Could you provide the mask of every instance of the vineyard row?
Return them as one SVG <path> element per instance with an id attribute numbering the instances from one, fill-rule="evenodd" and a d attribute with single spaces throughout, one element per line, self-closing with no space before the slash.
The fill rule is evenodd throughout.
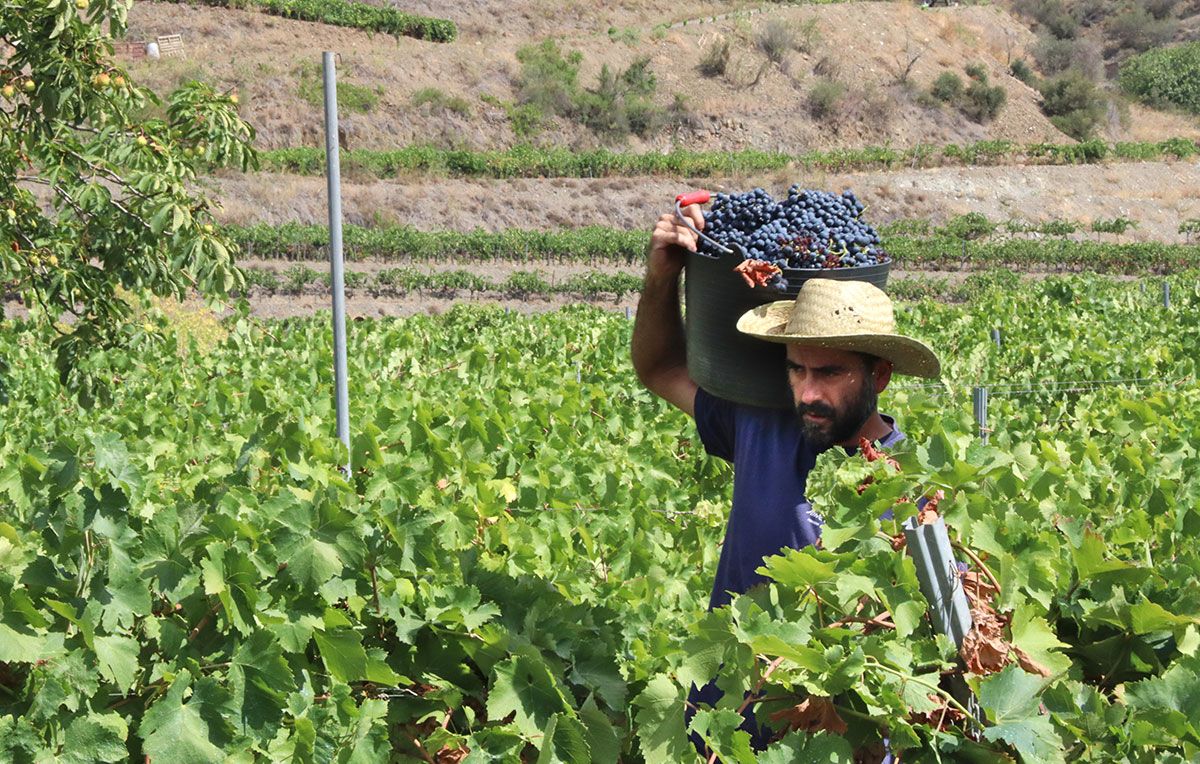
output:
<path id="1" fill-rule="evenodd" d="M 666 153 L 628 153 L 605 150 L 573 151 L 562 148 L 537 148 L 525 145 L 494 151 L 451 150 L 421 144 L 387 151 L 362 149 L 341 152 L 342 170 L 353 176 L 388 178 L 415 173 L 464 177 L 604 177 L 642 175 L 702 177 L 791 169 L 837 171 L 916 167 L 1016 164 L 1067 165 L 1092 164 L 1108 160 L 1143 161 L 1190 158 L 1200 153 L 1200 145 L 1192 139 L 1174 138 L 1159 142 L 1106 142 L 1094 139 L 1073 144 L 1038 143 L 1021 145 L 1007 140 L 986 140 L 964 145 L 919 145 L 905 149 L 883 146 L 815 151 L 797 154 L 751 150 L 733 151 L 692 151 L 676 149 Z M 261 166 L 268 171 L 316 175 L 325 173 L 325 150 L 315 147 L 293 147 L 260 152 Z"/>
<path id="2" fill-rule="evenodd" d="M 374 228 L 346 225 L 343 230 L 346 259 L 353 261 L 414 262 L 443 261 L 474 263 L 500 261 L 523 263 L 633 263 L 641 261 L 648 241 L 645 232 L 596 227 L 550 231 L 511 229 L 498 232 L 421 231 L 406 225 Z M 1002 266 L 1021 268 L 1046 267 L 1107 273 L 1165 273 L 1200 265 L 1200 248 L 1193 244 L 1133 243 L 1017 238 L 969 241 L 941 234 L 930 236 L 884 236 L 884 247 L 899 268 L 980 269 Z M 325 226 L 288 223 L 281 226 L 226 227 L 223 231 L 241 247 L 245 258 L 300 261 L 325 259 L 328 237 Z"/>
<path id="3" fill-rule="evenodd" d="M 457 27 L 452 21 L 410 14 L 392 8 L 344 0 L 195 0 L 203 4 L 224 8 L 248 8 L 287 18 L 379 32 L 399 37 L 406 36 L 433 42 L 450 42 L 457 38 Z"/>
<path id="4" fill-rule="evenodd" d="M 589 271 L 572 275 L 560 282 L 540 271 L 518 270 L 499 281 L 465 269 L 425 272 L 413 267 L 388 268 L 374 273 L 350 270 L 344 271 L 344 286 L 350 292 L 362 290 L 379 297 L 402 297 L 415 293 L 444 298 L 490 295 L 512 298 L 546 298 L 556 295 L 571 296 L 593 301 L 610 297 L 618 301 L 627 295 L 640 293 L 642 281 L 641 273 Z M 1023 278 L 1011 270 L 995 269 L 973 273 L 959 283 L 937 276 L 915 276 L 890 279 L 886 288 L 893 299 L 906 301 L 928 299 L 950 302 L 966 302 L 983 296 L 993 289 L 1020 289 Z M 327 292 L 332 279 L 327 271 L 318 271 L 305 264 L 294 264 L 282 272 L 252 266 L 244 269 L 247 293 L 270 294 L 299 294 L 314 290 Z M 1147 300 L 1157 300 L 1158 288 L 1149 291 L 1141 281 L 1141 292 L 1150 295 Z"/>

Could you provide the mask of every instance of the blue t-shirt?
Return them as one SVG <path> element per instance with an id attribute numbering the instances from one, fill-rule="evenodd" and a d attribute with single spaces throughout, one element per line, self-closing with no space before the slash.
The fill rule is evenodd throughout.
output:
<path id="1" fill-rule="evenodd" d="M 695 418 L 698 434 L 707 452 L 734 464 L 734 485 L 732 506 L 709 605 L 710 610 L 730 603 L 732 593 L 741 593 L 766 579 L 756 572 L 765 557 L 777 554 L 783 547 L 802 548 L 818 540 L 822 521 L 805 497 L 806 478 L 815 464 L 818 452 L 805 440 L 795 412 L 740 405 L 714 396 L 700 388 L 695 399 Z M 890 447 L 904 437 L 890 417 L 883 418 L 893 430 L 877 442 L 881 447 Z"/>

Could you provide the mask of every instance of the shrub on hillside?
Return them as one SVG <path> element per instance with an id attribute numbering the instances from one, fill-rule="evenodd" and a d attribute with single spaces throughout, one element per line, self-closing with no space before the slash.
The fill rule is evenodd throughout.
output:
<path id="1" fill-rule="evenodd" d="M 1174 13 L 1175 9 L 1178 4 L 1178 0 L 1141 0 L 1141 5 L 1153 16 L 1158 19 L 1163 19 L 1169 17 Z"/>
<path id="2" fill-rule="evenodd" d="M 520 49 L 517 55 L 523 66 L 518 83 L 519 98 L 523 104 L 533 106 L 542 112 L 576 119 L 596 133 L 611 137 L 619 137 L 632 133 L 644 137 L 662 128 L 682 108 L 679 99 L 670 113 L 654 101 L 657 81 L 647 58 L 637 60 L 621 73 L 603 65 L 594 89 L 582 89 L 578 83 L 578 72 L 583 56 L 577 50 L 564 55 L 553 40 L 548 39 L 539 45 Z"/>
<path id="3" fill-rule="evenodd" d="M 1092 27 L 1103 22 L 1119 8 L 1119 0 L 1078 0 L 1072 7 L 1072 14 L 1082 27 Z"/>
<path id="4" fill-rule="evenodd" d="M 582 53 L 574 50 L 564 56 L 554 40 L 548 38 L 538 45 L 521 47 L 515 56 L 523 66 L 517 83 L 518 97 L 521 103 L 534 105 L 547 114 L 569 115 L 573 109 L 578 90 L 578 73 L 582 60 Z"/>
<path id="5" fill-rule="evenodd" d="M 1200 41 L 1187 44 L 1152 50 L 1129 59 L 1120 67 L 1119 80 L 1122 89 L 1140 100 L 1155 106 L 1171 106 L 1181 108 L 1200 115 Z"/>
<path id="6" fill-rule="evenodd" d="M 796 32 L 791 24 L 779 19 L 771 19 L 762 25 L 757 32 L 755 39 L 757 46 L 771 62 L 781 64 L 786 54 L 796 47 L 797 43 Z"/>
<path id="7" fill-rule="evenodd" d="M 1173 38 L 1178 28 L 1178 22 L 1172 18 L 1157 18 L 1144 7 L 1135 5 L 1124 12 L 1111 18 L 1106 24 L 1107 36 L 1118 50 L 1129 50 L 1140 52 L 1165 44 Z"/>
<path id="8" fill-rule="evenodd" d="M 974 62 L 967 65 L 964 69 L 965 73 L 972 79 L 977 81 L 986 82 L 988 78 L 987 69 L 982 63 Z"/>
<path id="9" fill-rule="evenodd" d="M 1104 72 L 1104 64 L 1103 53 L 1098 44 L 1086 39 L 1063 40 L 1044 34 L 1039 37 L 1033 49 L 1033 56 L 1041 72 L 1048 76 L 1059 74 L 1073 68 L 1083 72 L 1093 79 L 1100 79 Z"/>
<path id="10" fill-rule="evenodd" d="M 1059 130 L 1079 140 L 1083 140 L 1092 134 L 1107 110 L 1107 101 L 1091 80 L 1078 71 L 1071 71 L 1043 82 L 1040 88 L 1043 98 L 1042 111 Z"/>
<path id="11" fill-rule="evenodd" d="M 810 115 L 815 119 L 823 119 L 832 115 L 845 92 L 845 85 L 835 80 L 827 78 L 819 78 L 810 90 L 807 102 Z"/>
<path id="12" fill-rule="evenodd" d="M 726 73 L 731 55 L 731 42 L 725 36 L 711 42 L 705 49 L 697 66 L 701 74 L 707 77 L 720 77 Z"/>
<path id="13" fill-rule="evenodd" d="M 454 113 L 464 117 L 471 117 L 471 107 L 469 102 L 461 96 L 450 96 L 438 88 L 434 87 L 428 87 L 417 90 L 412 97 L 412 102 L 415 107 L 420 107 L 426 105 L 437 111 Z"/>
<path id="14" fill-rule="evenodd" d="M 1001 85 L 990 86 L 986 79 L 980 80 L 975 80 L 968 86 L 962 97 L 959 108 L 969 118 L 980 123 L 989 121 L 995 117 L 1006 103 L 1007 93 Z"/>
<path id="15" fill-rule="evenodd" d="M 1032 87 L 1036 86 L 1037 78 L 1033 71 L 1025 60 L 1020 58 L 1013 61 L 1010 67 L 1010 72 L 1015 78 Z"/>
<path id="16" fill-rule="evenodd" d="M 944 70 L 935 80 L 930 89 L 930 94 L 938 100 L 947 103 L 952 103 L 962 96 L 963 88 L 963 82 L 957 74 Z"/>
<path id="17" fill-rule="evenodd" d="M 1033 18 L 1052 35 L 1059 39 L 1071 39 L 1077 35 L 1079 23 L 1066 3 L 1061 0 L 1018 0 L 1015 4 L 1015 8 L 1021 13 Z"/>

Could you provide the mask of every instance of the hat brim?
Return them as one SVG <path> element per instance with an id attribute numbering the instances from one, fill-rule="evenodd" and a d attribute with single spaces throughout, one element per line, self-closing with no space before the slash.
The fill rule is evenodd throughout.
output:
<path id="1" fill-rule="evenodd" d="M 759 306 L 741 315 L 736 326 L 739 332 L 765 341 L 782 344 L 792 344 L 867 353 L 892 361 L 894 373 L 937 379 L 940 374 L 940 363 L 934 351 L 919 340 L 896 334 L 869 334 L 821 335 L 789 334 L 785 331 L 795 301 L 785 300 Z"/>

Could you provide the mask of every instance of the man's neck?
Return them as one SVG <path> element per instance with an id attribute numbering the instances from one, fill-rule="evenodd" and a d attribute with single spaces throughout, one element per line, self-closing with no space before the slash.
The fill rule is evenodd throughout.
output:
<path id="1" fill-rule="evenodd" d="M 867 420 L 855 435 L 849 440 L 838 444 L 848 448 L 856 448 L 863 437 L 873 443 L 885 437 L 892 431 L 891 427 L 876 410 Z"/>

